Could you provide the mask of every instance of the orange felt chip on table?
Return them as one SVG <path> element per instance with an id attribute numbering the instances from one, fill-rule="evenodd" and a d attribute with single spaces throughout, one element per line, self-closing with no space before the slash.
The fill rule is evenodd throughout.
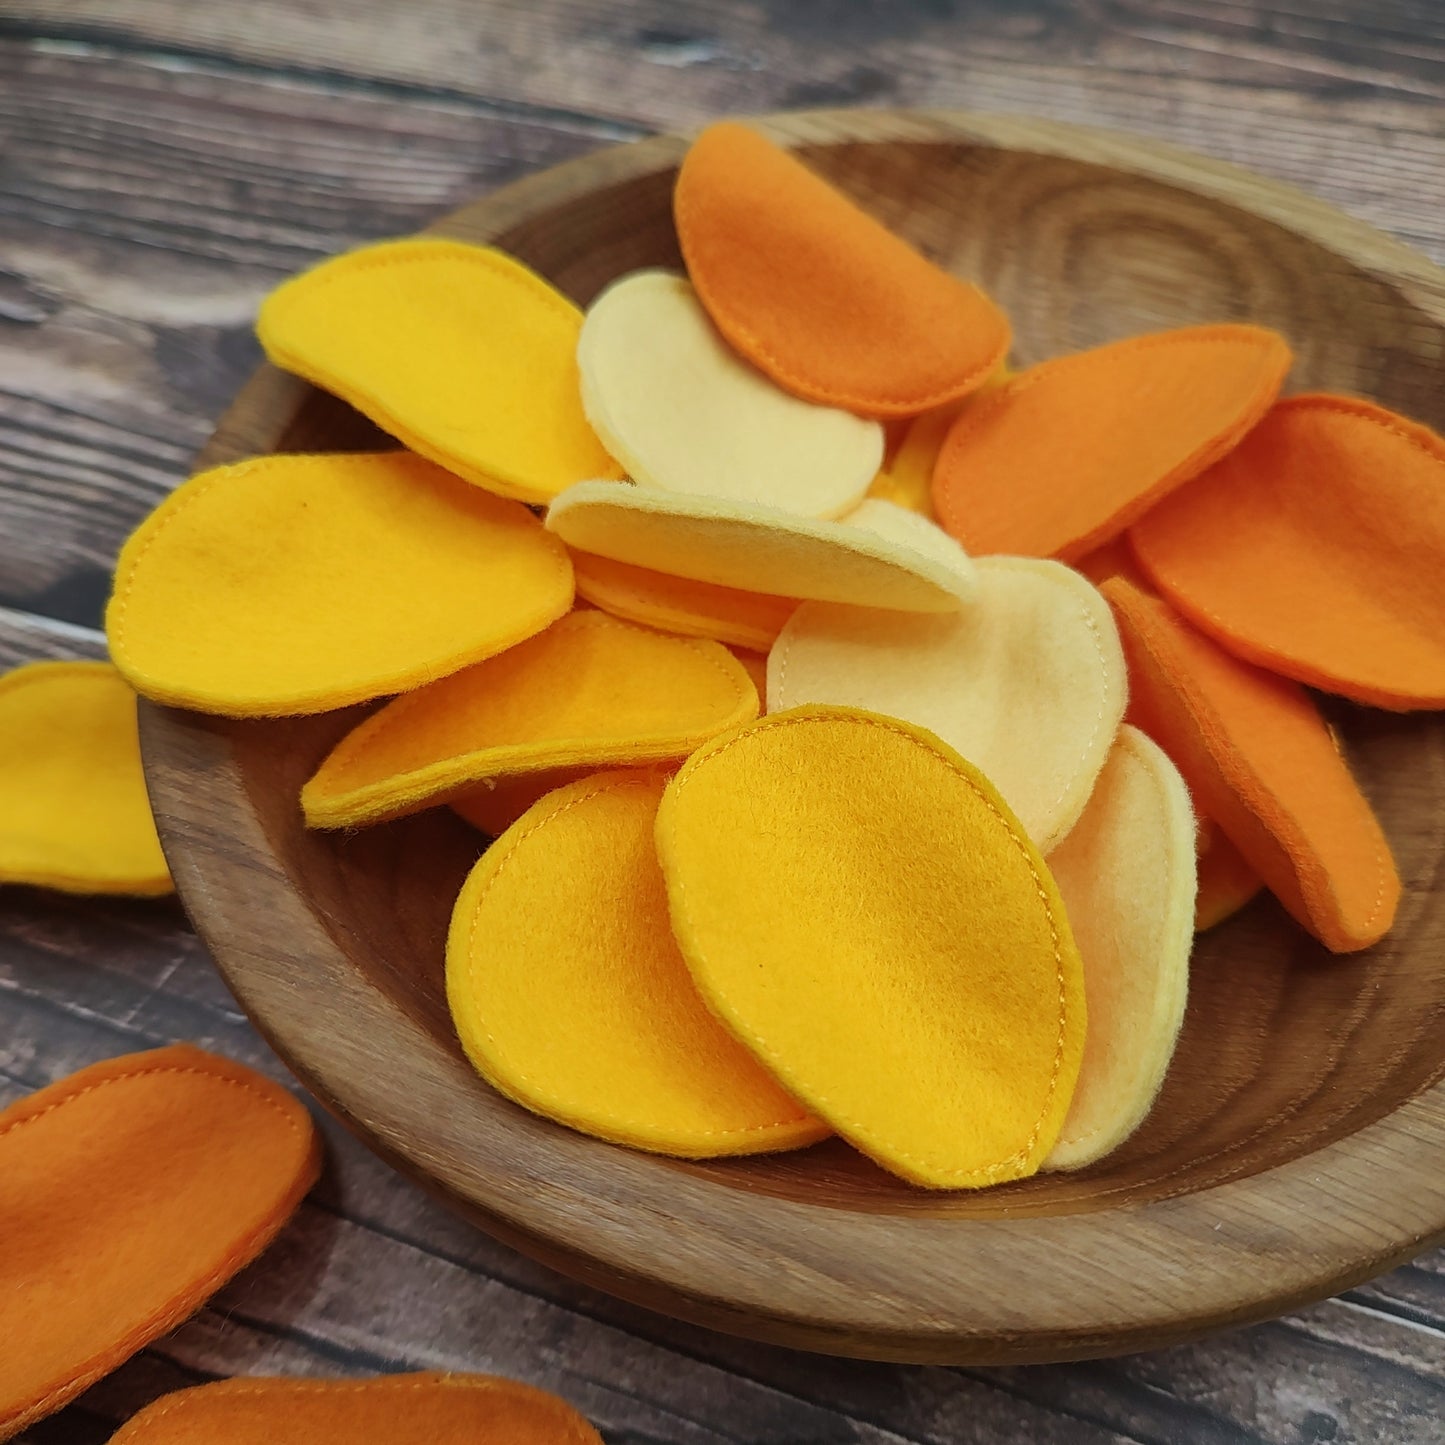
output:
<path id="1" fill-rule="evenodd" d="M 943 271 L 786 151 L 745 126 L 724 121 L 703 131 L 688 151 L 678 177 L 674 206 L 678 235 L 690 277 L 714 322 L 736 350 L 783 387 L 808 400 L 880 417 L 918 413 L 974 390 L 987 380 L 1007 352 L 1011 336 L 1007 318 L 981 290 Z"/>
<path id="2" fill-rule="evenodd" d="M 1210 819 L 1202 817 L 1198 820 L 1197 862 L 1198 884 L 1195 918 L 1195 931 L 1207 931 L 1228 919 L 1250 902 L 1263 888 L 1263 881 L 1221 829 Z"/>
<path id="3" fill-rule="evenodd" d="M 960 414 L 939 455 L 933 481 L 934 505 L 944 527 L 972 553 L 1010 553 L 1073 560 L 1109 541 L 1172 489 L 1194 477 L 1236 445 L 1275 401 L 1291 360 L 1290 348 L 1277 333 L 1250 325 L 1213 325 L 1153 333 L 1042 363 L 1016 375 Z"/>

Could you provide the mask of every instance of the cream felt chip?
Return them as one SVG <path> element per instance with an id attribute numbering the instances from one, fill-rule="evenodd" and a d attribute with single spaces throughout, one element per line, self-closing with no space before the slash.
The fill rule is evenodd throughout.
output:
<path id="1" fill-rule="evenodd" d="M 881 424 L 790 395 L 732 351 L 707 316 L 686 278 L 656 269 L 626 276 L 605 290 L 587 313 L 577 351 L 584 409 L 594 430 L 635 481 L 667 490 L 772 505 L 804 516 L 835 517 L 860 501 L 883 461 L 884 435 Z"/>
<path id="2" fill-rule="evenodd" d="M 974 604 L 955 614 L 914 614 L 810 601 L 799 607 L 769 654 L 768 712 L 781 712 L 805 703 L 832 703 L 870 709 L 929 729 L 990 778 L 1040 850 L 1047 853 L 1078 820 L 1113 743 L 1128 699 L 1125 666 L 1117 629 L 1106 601 L 1086 580 L 1062 564 L 1026 558 L 984 557 L 973 562 L 979 587 Z"/>
<path id="3" fill-rule="evenodd" d="M 546 526 L 575 548 L 638 566 L 718 585 L 788 597 L 850 602 L 911 611 L 952 612 L 972 596 L 975 584 L 972 564 L 962 549 L 930 522 L 889 503 L 868 499 L 841 521 L 817 520 L 757 504 L 671 493 L 648 487 L 592 481 L 569 488 L 549 508 Z"/>
<path id="4" fill-rule="evenodd" d="M 1094 1162 L 1122 1144 L 1146 1118 L 1165 1076 L 1184 1017 L 1194 925 L 1196 888 L 1195 825 L 1189 793 L 1176 768 L 1156 744 L 1127 724 L 1120 732 L 1079 823 L 1049 858 L 1083 964 L 1089 1030 L 1073 1102 L 1045 1168 L 1072 1169 Z"/>

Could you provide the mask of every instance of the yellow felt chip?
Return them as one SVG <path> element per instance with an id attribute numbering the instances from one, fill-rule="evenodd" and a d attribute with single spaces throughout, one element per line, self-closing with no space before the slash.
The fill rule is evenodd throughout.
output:
<path id="1" fill-rule="evenodd" d="M 443 800 L 478 781 L 580 766 L 597 767 L 681 759 L 709 737 L 756 717 L 760 705 L 751 678 L 723 645 L 707 640 L 669 636 L 590 610 L 571 613 L 542 633 L 484 662 L 395 699 L 342 739 L 302 791 L 303 811 L 312 827 L 350 826 L 397 817 Z"/>
<path id="2" fill-rule="evenodd" d="M 575 353 L 582 322 L 581 311 L 540 277 L 499 251 L 450 240 L 419 238 L 377 244 L 334 258 L 280 286 L 262 305 L 257 332 L 270 360 L 344 399 L 410 448 L 481 487 L 529 503 L 544 503 L 568 485 L 583 478 L 621 475 L 584 418 Z"/>
<path id="3" fill-rule="evenodd" d="M 866 500 L 840 521 L 818 520 L 755 504 L 671 493 L 647 487 L 585 481 L 562 494 L 550 507 L 546 524 L 572 547 L 623 562 L 721 586 L 794 598 L 812 598 L 918 611 L 953 611 L 973 594 L 973 568 L 961 548 L 927 520 L 883 501 Z"/>
<path id="4" fill-rule="evenodd" d="M 1112 744 L 1128 699 L 1125 666 L 1116 626 L 1105 599 L 1079 574 L 1058 563 L 1023 558 L 987 557 L 974 560 L 979 590 L 972 606 L 953 614 L 919 614 L 813 602 L 801 605 L 770 652 L 767 694 L 770 713 L 817 701 L 866 708 L 928 728 L 984 773 L 1005 799 L 1037 847 L 1046 854 L 1077 821 Z"/>
<path id="5" fill-rule="evenodd" d="M 667 490 L 767 504 L 806 516 L 834 517 L 858 504 L 883 460 L 884 432 L 880 423 L 806 401 L 786 392 L 732 351 L 713 325 L 685 277 L 655 270 L 630 274 L 608 288 L 587 313 L 578 350 L 583 403 L 589 421 L 610 452 L 635 481 Z"/>
<path id="6" fill-rule="evenodd" d="M 1196 886 L 1194 817 L 1188 790 L 1174 765 L 1156 744 L 1132 726 L 1124 726 L 1120 733 L 1081 819 L 1048 861 L 1065 904 L 1082 961 L 1090 1027 L 1073 1103 L 1045 1168 L 1073 1169 L 1094 1162 L 1122 1144 L 1146 1118 L 1165 1076 L 1184 1017 L 1194 924 Z"/>
<path id="7" fill-rule="evenodd" d="M 1196 932 L 1203 932 L 1218 926 L 1250 903 L 1263 890 L 1264 882 L 1212 818 L 1199 817 L 1196 844 L 1198 883 L 1194 925 Z"/>
<path id="8" fill-rule="evenodd" d="M 830 1131 L 795 1101 L 709 1013 L 690 978 L 669 928 L 667 898 L 654 849 L 654 823 L 665 780 L 655 774 L 635 772 L 596 775 L 550 794 L 534 806 L 487 851 L 466 881 L 454 911 L 447 947 L 446 984 L 450 1007 L 463 1046 L 478 1071 L 502 1093 L 528 1109 L 599 1137 L 651 1151 L 693 1157 L 771 1152 L 814 1142 Z"/>
<path id="9" fill-rule="evenodd" d="M 164 702 L 232 716 L 275 716 L 323 711 L 419 686 L 509 647 L 549 625 L 572 605 L 573 578 L 566 551 L 525 507 L 467 485 L 432 463 L 405 452 L 369 454 L 273 455 L 201 473 L 179 488 L 143 523 L 122 550 L 105 622 L 114 662 L 140 693 Z"/>
<path id="10" fill-rule="evenodd" d="M 790 1090 L 858 1148 L 903 1178 L 928 1187 L 976 1187 L 1029 1175 L 1051 1149 L 1073 1093 L 1085 1036 L 1084 979 L 1066 916 L 1048 867 L 983 774 L 921 728 L 859 710 L 817 706 L 775 714 L 703 746 L 669 783 L 657 820 L 657 840 L 676 937 L 699 988 L 713 1009 Z"/>
<path id="11" fill-rule="evenodd" d="M 172 885 L 153 822 L 143 775 L 137 728 L 135 693 L 111 665 L 101 662 L 35 662 L 0 677 L 0 883 L 30 884 L 78 893 L 152 895 L 170 893 Z"/>

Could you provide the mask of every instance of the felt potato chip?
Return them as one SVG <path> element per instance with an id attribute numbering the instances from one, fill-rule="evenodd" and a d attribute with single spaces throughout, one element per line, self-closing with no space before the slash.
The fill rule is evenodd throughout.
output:
<path id="1" fill-rule="evenodd" d="M 924 519 L 887 503 L 868 499 L 841 521 L 816 520 L 758 505 L 669 493 L 651 488 L 584 481 L 560 496 L 549 509 L 546 525 L 574 549 L 724 587 L 788 597 L 840 601 L 917 611 L 953 611 L 973 594 L 974 580 L 970 560 L 945 534 Z"/>
<path id="2" fill-rule="evenodd" d="M 1209 818 L 1199 818 L 1197 853 L 1198 887 L 1194 925 L 1196 932 L 1206 931 L 1225 921 L 1251 901 L 1262 889 L 1263 881 L 1218 826 Z"/>
<path id="3" fill-rule="evenodd" d="M 1083 810 L 1124 715 L 1128 692 L 1123 655 L 1109 606 L 1087 581 L 1062 564 L 1034 559 L 993 557 L 977 559 L 978 596 L 972 606 L 955 614 L 918 614 L 812 602 L 801 605 L 769 654 L 768 711 L 781 712 L 806 703 L 829 703 L 868 709 L 929 729 L 989 778 L 1040 851 L 1046 853 L 1069 831 Z"/>
<path id="4" fill-rule="evenodd" d="M 1132 683 L 1130 719 L 1156 739 L 1180 769 L 1200 810 L 1214 820 L 1288 911 L 1332 952 L 1348 952 L 1374 943 L 1391 927 L 1401 886 L 1385 836 L 1311 697 L 1299 685 L 1236 659 L 1173 612 L 1168 604 L 1115 577 L 1102 585 L 1118 619 Z"/>
<path id="5" fill-rule="evenodd" d="M 587 419 L 634 481 L 666 490 L 772 505 L 805 516 L 834 517 L 858 504 L 883 460 L 884 434 L 880 423 L 798 399 L 739 358 L 720 337 L 686 279 L 668 271 L 635 272 L 610 286 L 588 311 L 577 353 Z"/>
<path id="6" fill-rule="evenodd" d="M 448 800 L 451 809 L 478 830 L 493 838 L 499 837 L 544 796 L 562 787 L 597 774 L 596 766 L 584 764 L 535 772 L 485 779 Z"/>
<path id="7" fill-rule="evenodd" d="M 756 689 L 760 704 L 760 710 L 766 710 L 766 687 L 768 659 L 767 654 L 739 648 L 732 648 L 733 655 L 748 674 Z"/>
<path id="8" fill-rule="evenodd" d="M 657 841 L 676 937 L 696 983 L 713 1010 L 790 1091 L 884 1168 L 933 1189 L 976 1187 L 1026 1176 L 1048 1155 L 1070 1104 L 1084 1042 L 1086 1001 L 1079 957 L 1050 870 L 984 775 L 923 729 L 860 710 L 816 706 L 772 715 L 701 747 L 670 782 L 657 817 Z"/>
<path id="9" fill-rule="evenodd" d="M 543 798 L 485 853 L 465 883 L 454 912 L 447 946 L 446 990 L 461 1043 L 478 1071 L 502 1093 L 528 1109 L 592 1135 L 654 1152 L 699 1157 L 772 1152 L 814 1142 L 828 1133 L 713 1019 L 688 974 L 669 927 L 667 897 L 653 846 L 654 823 L 665 780 L 656 774 L 618 772 L 586 778 Z"/>
<path id="10" fill-rule="evenodd" d="M 540 277 L 499 251 L 450 240 L 419 238 L 377 244 L 331 259 L 280 286 L 262 305 L 256 330 L 270 361 L 341 397 L 411 449 L 480 487 L 525 502 L 544 503 L 575 480 L 621 474 L 584 419 L 575 353 L 582 322 L 581 311 Z"/>
<path id="11" fill-rule="evenodd" d="M 310 827 L 342 827 L 394 818 L 444 800 L 477 781 L 569 768 L 657 762 L 684 757 L 704 740 L 758 715 L 758 696 L 747 673 L 723 645 L 702 639 L 671 637 L 592 611 L 571 613 L 543 633 L 487 661 L 395 699 L 344 737 L 301 791 L 302 806 Z"/>
<path id="12" fill-rule="evenodd" d="M 0 883 L 30 884 L 78 893 L 160 895 L 173 890 L 151 813 L 141 762 L 134 691 L 111 665 L 101 662 L 35 662 L 0 677 Z"/>
<path id="13" fill-rule="evenodd" d="M 320 1160 L 318 1140 L 306 1110 L 284 1089 L 250 1070 L 183 1044 L 97 1063 L 0 1111 L 0 1341 L 0 1440 L 61 1407 L 138 1350 L 180 1323 L 270 1242 L 316 1179 Z"/>
<path id="14" fill-rule="evenodd" d="M 1311 395 L 1281 401 L 1228 458 L 1136 523 L 1130 541 L 1153 584 L 1192 622 L 1238 656 L 1304 683 L 1391 710 L 1445 707 L 1445 438 L 1371 403 L 1341 396 Z"/>
<path id="15" fill-rule="evenodd" d="M 1220 325 L 1185 328 L 1137 337 L 1032 366 L 963 412 L 947 437 L 934 471 L 934 505 L 942 525 L 972 553 L 998 552 L 1072 559 L 1083 556 L 1121 532 L 1153 504 L 1233 448 L 1274 402 L 1291 361 L 1291 350 L 1277 333 L 1253 326 Z"/>
<path id="16" fill-rule="evenodd" d="M 393 454 L 273 455 L 201 473 L 179 488 L 154 511 L 122 549 L 105 624 L 115 664 L 140 693 L 165 703 L 233 716 L 275 716 L 329 710 L 425 684 L 512 646 L 546 627 L 570 608 L 574 584 L 566 551 L 523 506 L 478 490 L 415 455 Z"/>
<path id="17" fill-rule="evenodd" d="M 969 393 L 988 378 L 1009 349 L 1010 331 L 1006 317 L 980 290 L 940 269 L 784 150 L 742 125 L 724 122 L 708 128 L 694 141 L 679 172 L 674 208 L 677 231 L 689 274 L 714 322 L 737 351 L 783 387 L 809 400 L 873 416 L 911 415 Z"/>
<path id="18" fill-rule="evenodd" d="M 1145 1119 L 1165 1077 L 1184 1018 L 1196 899 L 1195 824 L 1189 792 L 1174 765 L 1158 746 L 1132 726 L 1120 732 L 1081 819 L 1049 860 L 1083 964 L 1089 1027 L 1074 1099 L 1045 1168 L 1074 1170 L 1103 1157 L 1123 1143 Z"/>
<path id="19" fill-rule="evenodd" d="M 323 1379 L 246 1377 L 218 1380 L 161 1397 L 132 1418 L 111 1438 L 110 1445 L 603 1445 L 597 1431 L 566 1402 L 540 1389 L 494 1376 L 419 1371 L 364 1379 Z"/>
<path id="20" fill-rule="evenodd" d="M 730 645 L 761 650 L 769 649 L 796 606 L 798 600 L 701 582 L 575 550 L 572 554 L 577 593 L 593 605 L 622 618 L 670 632 L 710 638 Z"/>

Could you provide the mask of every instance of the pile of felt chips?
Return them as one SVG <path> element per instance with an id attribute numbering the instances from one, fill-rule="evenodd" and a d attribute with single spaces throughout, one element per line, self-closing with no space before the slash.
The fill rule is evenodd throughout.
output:
<path id="1" fill-rule="evenodd" d="M 985 293 L 940 269 L 759 133 L 727 123 L 703 132 L 680 167 L 674 213 L 686 270 L 625 274 L 582 310 L 499 251 L 439 238 L 395 241 L 339 257 L 285 284 L 264 303 L 258 333 L 272 361 L 339 395 L 406 445 L 385 454 L 266 456 L 193 477 L 146 521 L 123 552 L 107 623 L 115 665 L 147 697 L 240 718 L 310 713 L 388 697 L 322 761 L 299 800 L 311 827 L 358 828 L 446 804 L 491 837 L 455 904 L 445 981 L 460 1040 L 483 1077 L 523 1107 L 619 1144 L 693 1158 L 792 1149 L 834 1134 L 915 1185 L 966 1189 L 1092 1163 L 1138 1129 L 1164 1080 L 1184 1015 L 1192 938 L 1267 888 L 1304 928 L 1337 953 L 1367 948 L 1389 929 L 1401 888 L 1385 837 L 1307 686 L 1393 710 L 1445 706 L 1445 443 L 1424 428 L 1349 396 L 1281 396 L 1292 352 L 1272 330 L 1227 323 L 1140 336 L 1010 373 L 1008 319 Z"/>

